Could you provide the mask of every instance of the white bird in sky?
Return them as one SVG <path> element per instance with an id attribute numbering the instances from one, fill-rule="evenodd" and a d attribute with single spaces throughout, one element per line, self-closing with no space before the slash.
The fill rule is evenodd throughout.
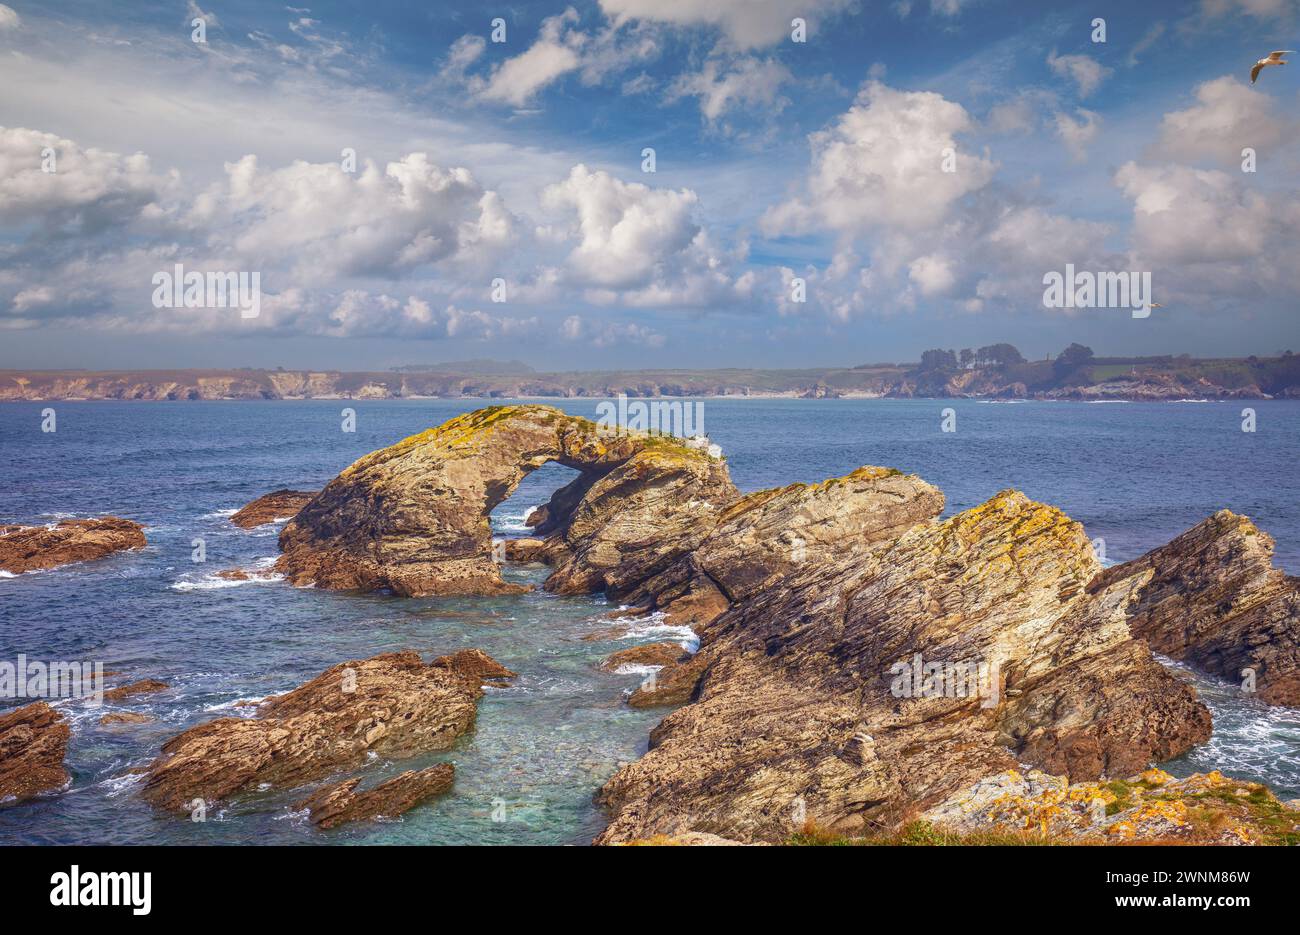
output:
<path id="1" fill-rule="evenodd" d="M 1272 52 L 1265 58 L 1258 60 L 1253 67 L 1251 71 L 1251 81 L 1254 85 L 1261 70 L 1266 67 L 1276 65 L 1284 65 L 1288 63 L 1282 59 L 1282 56 L 1294 52 L 1294 50 L 1282 50 Z"/>

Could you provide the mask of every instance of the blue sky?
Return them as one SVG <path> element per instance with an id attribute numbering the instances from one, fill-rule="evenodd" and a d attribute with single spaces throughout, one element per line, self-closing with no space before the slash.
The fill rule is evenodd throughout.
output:
<path id="1" fill-rule="evenodd" d="M 1270 51 L 1300 46 L 1300 0 L 1209 0 L 1178 3 L 802 0 L 600 0 L 586 3 L 442 4 L 75 3 L 6 1 L 0 21 L 0 367 L 272 366 L 359 369 L 467 358 L 523 359 L 539 369 L 841 365 L 917 358 L 921 349 L 1011 342 L 1038 357 L 1080 340 L 1103 354 L 1263 355 L 1299 345 L 1292 271 L 1300 253 L 1297 136 L 1300 69 L 1268 68 L 1251 87 L 1250 64 Z M 1124 309 L 1045 309 L 1041 277 L 1070 263 L 1081 269 L 1151 271 L 1159 309 L 1139 320 Z M 264 300 L 255 320 L 223 307 L 155 308 L 152 275 L 178 264 L 191 271 L 258 271 Z M 807 42 L 792 41 L 793 18 L 807 22 Z M 1242 172 L 1242 149 L 1255 150 L 1256 172 Z M 642 171 L 644 149 L 655 149 L 655 172 Z M 203 19 L 206 42 L 194 42 L 194 18 Z M 506 41 L 491 41 L 499 17 Z"/>

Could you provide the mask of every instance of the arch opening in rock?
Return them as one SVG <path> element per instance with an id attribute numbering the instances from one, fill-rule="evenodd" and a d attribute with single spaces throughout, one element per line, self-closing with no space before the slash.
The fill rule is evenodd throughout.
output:
<path id="1" fill-rule="evenodd" d="M 633 433 L 612 434 L 595 423 L 543 405 L 492 406 L 466 414 L 359 459 L 328 484 L 282 531 L 277 568 L 296 584 L 342 589 L 387 590 L 406 596 L 518 593 L 526 588 L 503 581 L 493 554 L 492 511 L 512 495 L 524 477 L 551 461 L 580 473 L 550 498 L 534 533 L 548 540 L 548 553 L 561 583 L 552 590 L 598 591 L 617 568 L 662 564 L 672 552 L 693 548 L 689 530 L 710 524 L 717 511 L 737 496 L 723 460 L 675 439 Z"/>

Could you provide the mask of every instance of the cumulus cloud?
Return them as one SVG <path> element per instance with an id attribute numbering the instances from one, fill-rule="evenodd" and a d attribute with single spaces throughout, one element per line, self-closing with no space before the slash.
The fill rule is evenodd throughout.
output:
<path id="1" fill-rule="evenodd" d="M 766 213 L 761 224 L 767 234 L 800 233 L 823 227 L 849 232 L 882 225 L 915 230 L 939 223 L 957 200 L 989 183 L 996 166 L 986 158 L 959 149 L 956 137 L 974 126 L 964 108 L 936 93 L 899 91 L 873 81 L 860 94 L 852 107 L 829 129 L 812 135 L 813 164 L 804 186 L 807 192 L 783 203 Z M 945 151 L 955 152 L 955 172 L 944 172 Z"/>
<path id="2" fill-rule="evenodd" d="M 568 257 L 568 268 L 579 283 L 602 286 L 627 287 L 647 284 L 659 266 L 687 250 L 700 229 L 691 216 L 698 199 L 693 190 L 652 189 L 643 184 L 624 182 L 603 171 L 593 171 L 581 164 L 574 167 L 566 180 L 547 187 L 542 194 L 543 205 L 552 210 L 575 212 L 578 243 Z"/>
<path id="3" fill-rule="evenodd" d="M 369 160 L 356 175 L 343 172 L 338 164 L 297 162 L 279 169 L 262 169 L 254 155 L 226 165 L 228 185 L 215 193 L 212 211 L 226 219 L 233 231 L 231 247 L 249 262 L 278 265 L 289 257 L 298 274 L 322 280 L 341 275 L 399 275 L 433 262 L 483 260 L 512 240 L 515 222 L 497 193 L 484 190 L 466 168 L 440 169 L 423 153 L 412 153 L 382 169 Z"/>
<path id="4" fill-rule="evenodd" d="M 1244 147 L 1254 148 L 1263 159 L 1280 146 L 1292 144 L 1297 138 L 1297 120 L 1275 113 L 1271 97 L 1230 76 L 1223 76 L 1198 85 L 1195 90 L 1196 103 L 1189 108 L 1166 113 L 1161 121 L 1159 138 L 1154 151 L 1155 156 L 1181 162 L 1196 162 L 1202 159 L 1210 159 L 1226 165 L 1239 165 Z"/>
<path id="5" fill-rule="evenodd" d="M 176 177 L 153 172 L 148 157 L 142 154 L 124 155 L 80 146 L 55 134 L 17 127 L 0 127 L 0 221 L 18 224 L 33 223 L 46 234 L 95 233 L 146 218 L 158 218 L 168 210 L 163 203 L 175 193 Z"/>
<path id="6" fill-rule="evenodd" d="M 574 167 L 567 178 L 544 189 L 541 200 L 544 208 L 573 220 L 565 226 L 542 228 L 545 238 L 566 245 L 576 241 L 563 263 L 567 283 L 586 288 L 586 300 L 599 305 L 624 304 L 637 307 L 674 306 L 709 307 L 747 301 L 753 293 L 753 275 L 731 273 L 731 257 L 717 247 L 694 217 L 698 196 L 691 190 L 654 189 L 640 183 L 630 183 L 580 164 Z"/>
<path id="7" fill-rule="evenodd" d="M 711 0 L 705 4 L 698 0 L 600 0 L 600 7 L 616 24 L 634 20 L 661 22 L 679 27 L 710 26 L 718 28 L 731 45 L 741 49 L 749 49 L 773 45 L 790 36 L 792 19 L 798 15 L 807 21 L 810 34 L 818 26 L 851 6 L 852 0 L 806 0 L 795 8 L 783 0 Z"/>
<path id="8" fill-rule="evenodd" d="M 1074 81 L 1080 97 L 1086 97 L 1092 94 L 1113 71 L 1086 55 L 1059 55 L 1053 50 L 1047 57 L 1047 63 L 1055 75 Z"/>
<path id="9" fill-rule="evenodd" d="M 0 4 L 0 31 L 17 29 L 21 24 L 21 19 L 15 10 L 4 4 Z"/>
<path id="10" fill-rule="evenodd" d="M 1198 263 L 1245 259 L 1261 255 L 1273 234 L 1280 234 L 1285 212 L 1270 204 L 1267 197 L 1245 186 L 1229 173 L 1175 165 L 1152 167 L 1129 162 L 1116 171 L 1115 183 L 1133 204 L 1135 246 L 1142 254 L 1162 263 Z"/>

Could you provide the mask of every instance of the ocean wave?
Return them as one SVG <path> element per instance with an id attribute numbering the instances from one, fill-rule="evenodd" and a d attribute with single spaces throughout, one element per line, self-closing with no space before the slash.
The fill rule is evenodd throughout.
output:
<path id="1" fill-rule="evenodd" d="M 178 580 L 169 585 L 169 589 L 181 592 L 216 590 L 237 587 L 244 585 L 260 585 L 276 583 L 285 580 L 285 576 L 281 573 L 265 571 L 277 561 L 275 557 L 257 559 L 247 567 L 248 577 L 241 580 L 236 580 L 220 577 L 220 572 L 214 572 L 195 578 L 184 575 Z"/>
<path id="2" fill-rule="evenodd" d="M 238 512 L 238 508 L 233 508 L 214 511 L 200 515 L 199 519 L 221 519 L 228 518 L 234 515 Z"/>

